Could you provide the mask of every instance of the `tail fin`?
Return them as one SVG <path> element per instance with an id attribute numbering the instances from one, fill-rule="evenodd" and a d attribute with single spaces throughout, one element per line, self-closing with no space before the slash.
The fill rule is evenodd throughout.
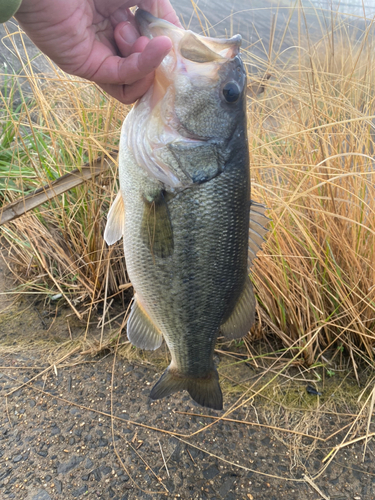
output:
<path id="1" fill-rule="evenodd" d="M 151 399 L 160 399 L 180 390 L 187 390 L 194 401 L 195 401 L 202 406 L 218 410 L 223 410 L 223 400 L 217 372 L 215 368 L 210 371 L 207 377 L 203 378 L 184 377 L 173 371 L 171 371 L 169 366 L 152 389 L 150 395 Z"/>

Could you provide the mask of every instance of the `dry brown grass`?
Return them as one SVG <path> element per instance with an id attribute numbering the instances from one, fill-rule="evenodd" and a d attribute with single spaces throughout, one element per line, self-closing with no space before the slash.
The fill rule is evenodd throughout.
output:
<path id="1" fill-rule="evenodd" d="M 334 46 L 329 32 L 315 45 L 304 40 L 307 52 L 301 50 L 294 62 L 280 67 L 262 66 L 273 75 L 266 94 L 254 104 L 249 116 L 249 127 L 253 197 L 270 207 L 271 231 L 263 252 L 255 265 L 254 280 L 260 306 L 271 320 L 277 335 L 281 330 L 284 345 L 300 347 L 307 363 L 311 364 L 334 345 L 343 346 L 350 355 L 355 370 L 357 355 L 373 366 L 375 315 L 374 257 L 375 227 L 375 173 L 373 160 L 374 144 L 373 106 L 374 86 L 373 38 L 370 30 L 355 41 L 339 24 L 334 31 Z"/>
<path id="2" fill-rule="evenodd" d="M 230 419 L 237 408 L 246 412 L 238 427 L 251 424 L 247 416 L 253 409 L 278 440 L 290 450 L 290 470 L 305 463 L 319 447 L 326 454 L 319 475 L 341 449 L 357 438 L 364 443 L 373 430 L 370 426 L 374 403 L 373 374 L 375 311 L 375 196 L 373 103 L 375 95 L 375 62 L 371 59 L 373 39 L 370 31 L 361 38 L 337 24 L 332 33 L 323 29 L 321 41 L 296 40 L 301 48 L 287 64 L 281 64 L 276 49 L 269 61 L 246 56 L 252 65 L 258 67 L 260 75 L 273 74 L 267 89 L 255 102 L 249 98 L 249 135 L 253 199 L 269 206 L 270 232 L 252 274 L 258 300 L 259 322 L 244 346 L 219 344 L 221 381 L 226 394 L 235 394 L 239 399 L 222 417 Z M 107 211 L 117 189 L 115 157 L 113 167 L 105 174 L 45 204 L 34 212 L 0 228 L 8 263 L 21 284 L 17 290 L 26 294 L 32 291 L 50 296 L 61 292 L 77 315 L 84 318 L 101 300 L 105 309 L 114 295 L 123 295 L 118 286 L 128 281 L 120 244 L 109 250 L 102 240 Z M 9 147 L 13 165 L 23 176 L 10 175 L 2 185 L 10 187 L 0 193 L 4 202 L 10 202 L 29 190 L 43 185 L 86 162 L 92 162 L 103 153 L 110 154 L 117 148 L 121 123 L 127 111 L 86 82 L 76 81 L 54 70 L 54 77 L 41 80 L 28 75 L 34 95 L 31 100 L 25 99 L 19 111 L 12 111 L 12 93 L 5 100 L 2 121 L 15 132 Z M 43 352 L 51 371 L 73 353 L 92 356 L 109 347 L 127 358 L 145 356 L 126 342 L 119 343 L 122 327 L 88 338 L 83 327 L 81 335 Z M 146 358 L 160 368 L 168 364 L 166 350 Z M 285 349 L 262 336 L 271 330 L 278 336 Z M 309 396 L 306 392 L 307 383 L 323 391 L 320 397 Z M 203 433 L 215 419 L 208 414 L 199 433 Z M 348 366 L 352 367 L 363 389 L 348 376 Z M 335 420 L 339 435 L 330 435 L 330 418 Z M 359 373 L 358 364 L 361 359 L 368 363 L 368 368 Z M 8 344 L 3 350 L 10 352 L 18 347 Z M 305 433 L 318 438 L 306 442 Z M 27 350 L 32 348 L 33 339 L 28 339 Z M 254 337 L 263 338 L 261 343 L 253 342 Z M 42 331 L 36 342 L 41 347 Z"/>
<path id="3" fill-rule="evenodd" d="M 316 362 L 332 346 L 343 346 L 350 355 L 355 371 L 358 357 L 373 365 L 375 314 L 374 258 L 375 204 L 373 158 L 373 126 L 374 74 L 372 26 L 363 35 L 350 33 L 337 21 L 333 30 L 323 31 L 319 42 L 304 38 L 297 41 L 300 46 L 287 64 L 281 64 L 277 50 L 261 61 L 245 53 L 245 58 L 263 74 L 272 73 L 267 92 L 255 101 L 249 100 L 249 131 L 253 198 L 269 206 L 270 233 L 255 267 L 253 277 L 265 332 L 271 327 L 287 347 L 299 348 L 307 365 Z M 22 290 L 43 290 L 47 295 L 62 293 L 78 316 L 102 301 L 122 293 L 118 286 L 128 281 L 120 244 L 110 250 L 103 242 L 103 233 L 107 211 L 117 189 L 116 170 L 114 165 L 111 170 L 88 183 L 60 196 L 19 220 L 2 227 L 2 234 L 11 267 L 23 284 Z M 127 109 L 105 96 L 92 85 L 63 75 L 55 68 L 53 76 L 38 79 L 25 67 L 33 94 L 30 100 L 25 99 L 17 112 L 12 111 L 12 93 L 4 102 L 3 122 L 11 126 L 14 134 L 10 147 L 15 168 L 26 175 L 11 178 L 13 188 L 23 192 L 47 183 L 70 170 L 105 153 L 111 155 L 118 145 L 119 130 Z M 2 194 L 4 202 L 11 202 L 20 195 L 15 190 L 5 189 Z M 302 10 L 300 16 L 301 26 L 305 22 Z"/>
<path id="4" fill-rule="evenodd" d="M 33 75 L 25 65 L 25 70 L 33 95 L 21 94 L 22 103 L 19 109 L 13 111 L 13 92 L 2 98 L 7 113 L 3 113 L 2 124 L 13 134 L 9 149 L 13 151 L 12 164 L 8 176 L 2 179 L 0 195 L 4 204 L 20 198 L 19 192 L 24 193 L 41 186 L 47 185 L 64 174 L 105 154 L 111 159 L 111 168 L 92 180 L 61 195 L 14 222 L 2 226 L 1 233 L 11 267 L 27 290 L 40 290 L 40 283 L 44 284 L 46 294 L 53 295 L 61 291 L 72 307 L 82 302 L 89 305 L 103 298 L 105 291 L 108 297 L 119 292 L 118 286 L 128 282 L 120 244 L 109 250 L 103 239 L 105 217 L 117 187 L 117 174 L 116 169 L 119 129 L 127 112 L 126 108 L 111 100 L 90 83 L 69 77 L 52 66 L 50 76 L 41 77 Z M 18 80 L 14 77 L 12 84 L 16 86 Z"/>

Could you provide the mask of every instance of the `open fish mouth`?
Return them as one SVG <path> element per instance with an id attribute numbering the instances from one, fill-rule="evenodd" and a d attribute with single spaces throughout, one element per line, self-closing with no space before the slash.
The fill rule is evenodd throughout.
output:
<path id="1" fill-rule="evenodd" d="M 132 125 L 125 130 L 129 147 L 132 151 L 138 164 L 150 175 L 172 190 L 184 188 L 192 184 L 192 179 L 182 173 L 179 175 L 170 168 L 165 158 L 166 147 L 171 144 L 192 145 L 212 139 L 211 137 L 198 133 L 184 124 L 176 111 L 176 93 L 188 85 L 207 88 L 218 87 L 218 92 L 223 90 L 220 86 L 221 72 L 226 63 L 239 55 L 241 36 L 237 35 L 229 39 L 219 39 L 204 37 L 178 27 L 164 20 L 159 19 L 139 8 L 135 14 L 141 34 L 150 38 L 161 35 L 168 36 L 172 42 L 172 49 L 155 72 L 154 83 L 146 94 L 138 101 L 136 115 L 127 121 Z M 239 95 L 241 90 L 234 84 L 227 91 Z"/>
<path id="2" fill-rule="evenodd" d="M 198 35 L 189 30 L 185 30 L 176 26 L 169 22 L 155 17 L 145 10 L 138 9 L 135 16 L 139 26 L 141 34 L 150 38 L 163 35 L 169 37 L 172 42 L 172 48 L 161 64 L 156 70 L 155 81 L 152 89 L 150 102 L 151 110 L 164 97 L 168 90 L 174 83 L 178 74 L 187 74 L 192 81 L 204 79 L 206 84 L 219 80 L 219 71 L 221 66 L 238 55 L 242 39 L 241 35 L 236 35 L 229 39 L 210 38 Z"/>
<path id="3" fill-rule="evenodd" d="M 142 35 L 150 38 L 163 35 L 170 37 L 173 43 L 173 50 L 178 52 L 186 59 L 195 62 L 202 63 L 216 61 L 235 57 L 239 53 L 242 37 L 238 34 L 228 39 L 212 38 L 199 35 L 191 31 L 180 28 L 165 20 L 157 18 L 148 12 L 138 8 L 135 15 Z"/>

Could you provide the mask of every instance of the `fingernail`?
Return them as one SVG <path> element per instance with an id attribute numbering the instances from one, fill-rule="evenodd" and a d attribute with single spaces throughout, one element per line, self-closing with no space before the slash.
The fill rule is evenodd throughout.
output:
<path id="1" fill-rule="evenodd" d="M 120 33 L 125 42 L 131 45 L 132 44 L 139 38 L 139 33 L 138 35 L 137 31 L 131 23 L 127 23 L 121 28 Z"/>

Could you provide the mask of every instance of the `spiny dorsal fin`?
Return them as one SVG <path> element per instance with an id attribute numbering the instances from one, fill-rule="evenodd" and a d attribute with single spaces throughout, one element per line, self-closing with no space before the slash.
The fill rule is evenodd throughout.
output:
<path id="1" fill-rule="evenodd" d="M 107 218 L 107 222 L 104 233 L 104 239 L 108 245 L 112 245 L 117 241 L 122 238 L 124 229 L 125 217 L 125 211 L 124 204 L 122 196 L 121 191 L 119 191 L 109 211 Z"/>
<path id="2" fill-rule="evenodd" d="M 155 326 L 151 320 L 135 299 L 134 303 L 133 303 L 127 325 L 127 335 L 130 342 L 137 347 L 141 349 L 152 350 L 159 348 L 162 343 L 163 338 L 161 333 Z"/>
<path id="3" fill-rule="evenodd" d="M 244 337 L 249 331 L 255 320 L 255 299 L 252 284 L 249 277 L 246 277 L 246 279 L 243 290 L 237 303 L 230 317 L 220 326 L 220 331 L 227 339 L 235 339 Z"/>
<path id="4" fill-rule="evenodd" d="M 268 230 L 263 226 L 266 226 L 270 220 L 265 214 L 266 207 L 263 205 L 251 200 L 250 215 L 249 239 L 248 254 L 248 271 L 252 267 L 253 261 L 256 257 L 257 252 L 261 247 L 264 242 L 264 236 Z"/>

